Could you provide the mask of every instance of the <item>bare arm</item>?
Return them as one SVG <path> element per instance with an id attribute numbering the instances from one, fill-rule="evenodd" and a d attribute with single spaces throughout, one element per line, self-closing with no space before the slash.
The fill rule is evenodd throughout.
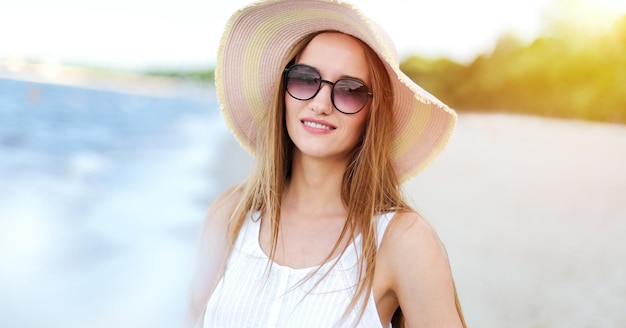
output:
<path id="1" fill-rule="evenodd" d="M 447 255 L 435 231 L 419 214 L 411 213 L 398 213 L 391 222 L 385 234 L 381 248 L 385 255 L 384 264 L 387 268 L 390 287 L 397 300 L 404 315 L 408 327 L 463 327 L 462 321 L 456 307 L 455 298 L 455 289 Z"/>
<path id="2" fill-rule="evenodd" d="M 209 209 L 203 224 L 198 246 L 198 252 L 194 272 L 191 280 L 189 292 L 189 303 L 185 315 L 183 327 L 187 328 L 198 327 L 202 326 L 203 317 L 206 304 L 223 271 L 224 260 L 227 255 L 229 245 L 228 238 L 228 221 L 234 210 L 241 196 L 241 191 L 230 189 L 216 199 Z"/>

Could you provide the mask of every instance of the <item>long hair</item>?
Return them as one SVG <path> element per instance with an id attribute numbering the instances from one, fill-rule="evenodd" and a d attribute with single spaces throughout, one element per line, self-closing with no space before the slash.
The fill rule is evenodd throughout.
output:
<path id="1" fill-rule="evenodd" d="M 334 253 L 342 247 L 341 241 L 347 236 L 351 241 L 361 232 L 362 246 L 355 294 L 344 314 L 343 319 L 359 304 L 359 318 L 363 315 L 372 290 L 376 263 L 377 241 L 377 227 L 373 219 L 377 215 L 393 211 L 412 211 L 402 194 L 399 181 L 392 164 L 388 142 L 392 137 L 394 122 L 393 104 L 394 98 L 389 75 L 383 63 L 373 50 L 363 42 L 357 39 L 363 46 L 370 69 L 373 96 L 364 134 L 352 152 L 350 161 L 343 175 L 341 198 L 347 213 L 347 220 L 333 248 L 322 263 L 330 261 Z M 285 187 L 291 175 L 292 157 L 294 146 L 288 135 L 285 122 L 284 79 L 282 72 L 277 72 L 276 89 L 271 106 L 263 117 L 261 132 L 256 138 L 256 165 L 247 180 L 241 185 L 242 197 L 231 218 L 229 225 L 229 237 L 231 249 L 245 220 L 253 210 L 260 212 L 262 217 L 269 222 L 271 243 L 270 260 L 275 258 L 281 217 L 280 216 L 281 201 Z M 294 46 L 282 67 L 286 67 L 292 63 L 314 37 L 324 31 L 320 31 L 306 37 Z"/>

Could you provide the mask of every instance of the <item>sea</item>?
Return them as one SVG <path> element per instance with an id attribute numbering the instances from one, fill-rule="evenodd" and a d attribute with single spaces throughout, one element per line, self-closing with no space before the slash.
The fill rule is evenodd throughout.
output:
<path id="1" fill-rule="evenodd" d="M 217 189 L 212 163 L 216 161 L 218 146 L 230 135 L 218 111 L 214 90 L 210 85 L 178 88 L 172 92 L 140 92 L 0 78 L 0 327 L 180 327 L 186 306 L 188 285 L 193 265 L 197 238 L 204 215 Z"/>

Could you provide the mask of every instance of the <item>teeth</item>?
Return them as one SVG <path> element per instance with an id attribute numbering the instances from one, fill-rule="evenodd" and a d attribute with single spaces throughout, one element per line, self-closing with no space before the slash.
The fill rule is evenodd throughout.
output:
<path id="1" fill-rule="evenodd" d="M 308 121 L 304 121 L 303 124 L 313 128 L 322 129 L 331 130 L 331 127 L 317 123 Z"/>

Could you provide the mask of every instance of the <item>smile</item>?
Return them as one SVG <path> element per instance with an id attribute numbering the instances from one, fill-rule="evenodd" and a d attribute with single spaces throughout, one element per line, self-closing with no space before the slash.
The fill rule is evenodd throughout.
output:
<path id="1" fill-rule="evenodd" d="M 313 128 L 318 129 L 333 130 L 336 128 L 318 123 L 309 121 L 303 121 L 302 123 L 307 126 Z"/>

